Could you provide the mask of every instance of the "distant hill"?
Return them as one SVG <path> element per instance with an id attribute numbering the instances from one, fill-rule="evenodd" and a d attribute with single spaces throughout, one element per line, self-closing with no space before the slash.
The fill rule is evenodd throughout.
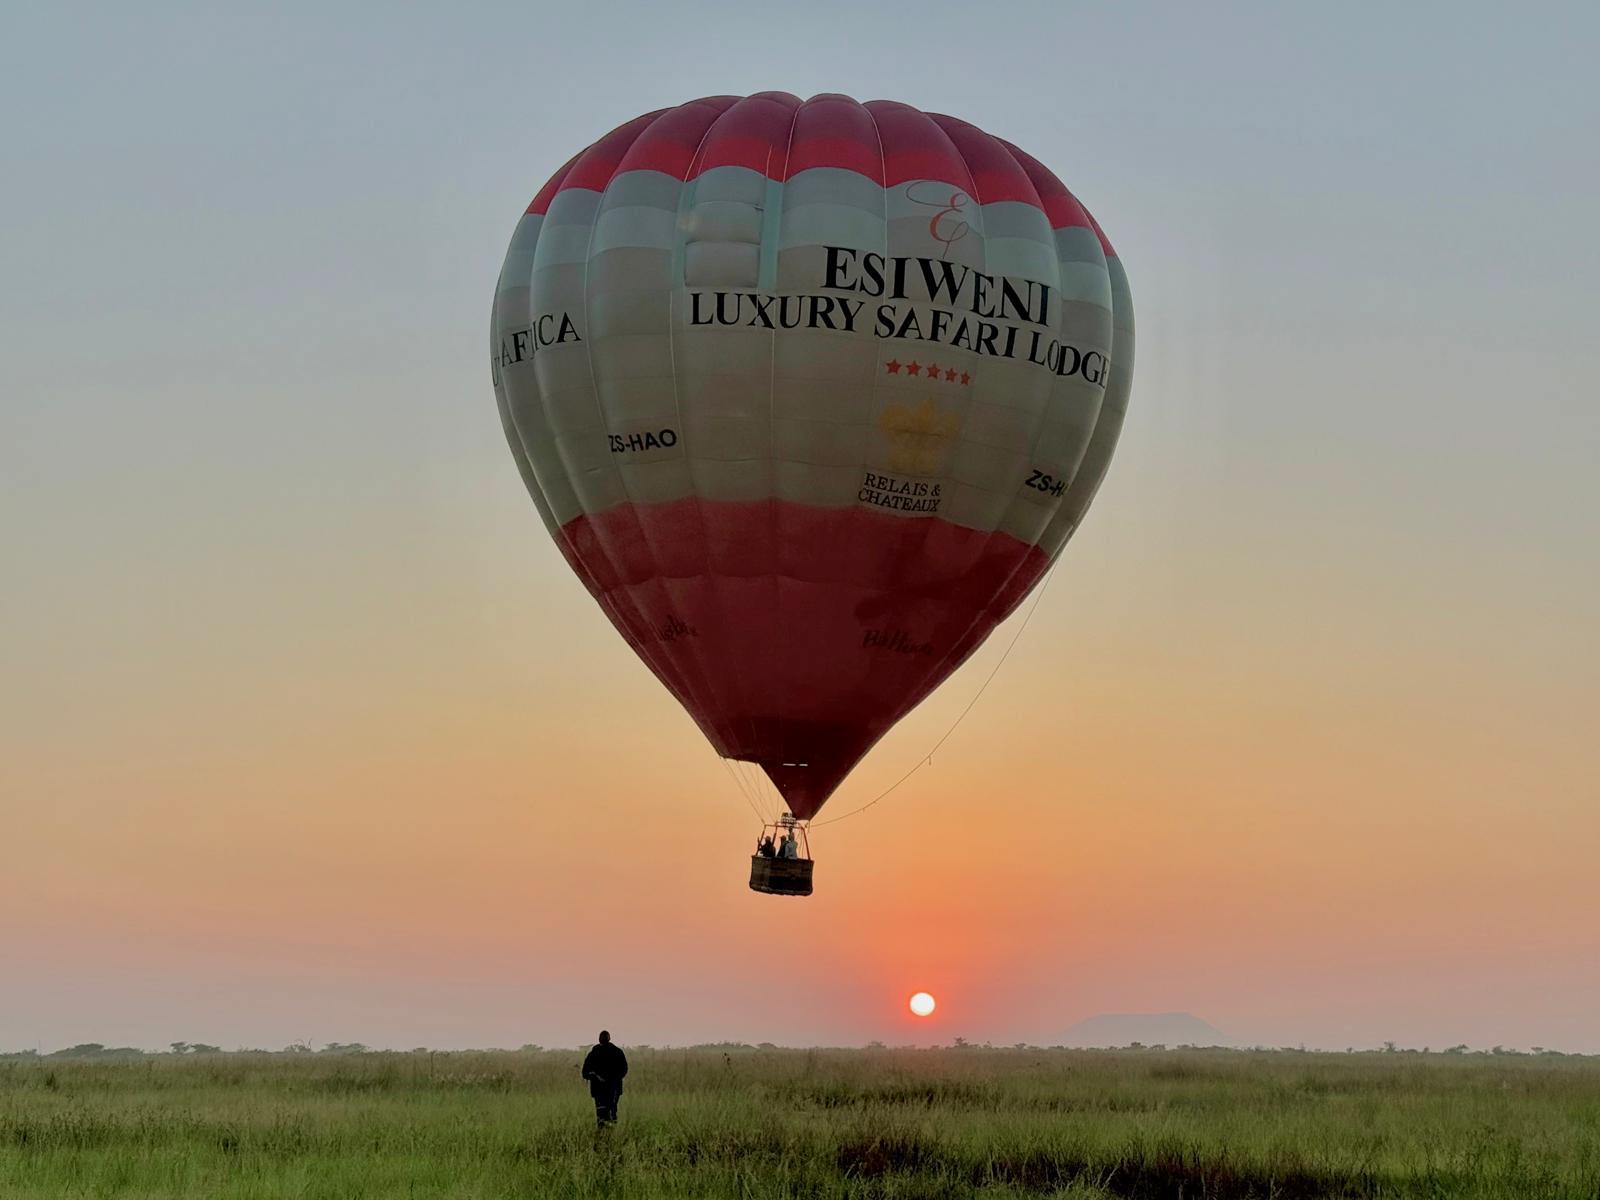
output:
<path id="1" fill-rule="evenodd" d="M 1079 1022 L 1066 1031 L 1059 1044 L 1074 1047 L 1124 1047 L 1136 1042 L 1146 1045 L 1230 1046 L 1235 1044 L 1233 1039 L 1204 1020 L 1185 1012 L 1158 1013 L 1100 1014 Z"/>

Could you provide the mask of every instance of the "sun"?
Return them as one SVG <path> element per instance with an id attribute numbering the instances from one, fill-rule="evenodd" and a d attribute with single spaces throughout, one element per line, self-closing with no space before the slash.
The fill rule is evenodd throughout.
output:
<path id="1" fill-rule="evenodd" d="M 918 992 L 909 999 L 909 1010 L 918 1017 L 926 1017 L 931 1015 L 936 1007 L 935 997 L 926 992 Z"/>

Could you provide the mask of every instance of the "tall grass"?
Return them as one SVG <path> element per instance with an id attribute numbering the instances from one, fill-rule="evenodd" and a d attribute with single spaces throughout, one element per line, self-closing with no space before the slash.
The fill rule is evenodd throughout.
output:
<path id="1" fill-rule="evenodd" d="M 55 1060 L 0 1061 L 0 1196 L 7 1200 L 105 1196 L 197 1200 L 364 1197 L 470 1198 L 551 1197 L 1106 1197 L 1145 1198 L 1474 1197 L 1600 1200 L 1600 1063 L 1590 1060 L 1401 1054 L 1342 1055 L 1208 1051 L 1093 1052 L 967 1049 L 928 1051 L 635 1051 L 619 1127 L 598 1134 L 573 1052 L 158 1056 L 122 1062 Z"/>

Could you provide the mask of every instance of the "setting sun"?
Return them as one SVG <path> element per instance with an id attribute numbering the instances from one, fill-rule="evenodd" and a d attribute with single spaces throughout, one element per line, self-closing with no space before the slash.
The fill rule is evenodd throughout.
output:
<path id="1" fill-rule="evenodd" d="M 920 1017 L 926 1017 L 932 1014 L 936 1006 L 935 998 L 927 992 L 919 992 L 910 997 L 909 1006 L 911 1013 Z"/>

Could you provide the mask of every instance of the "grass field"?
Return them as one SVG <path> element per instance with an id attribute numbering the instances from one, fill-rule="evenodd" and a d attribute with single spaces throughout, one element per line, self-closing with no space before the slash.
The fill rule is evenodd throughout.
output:
<path id="1" fill-rule="evenodd" d="M 963 1050 L 635 1050 L 619 1127 L 597 1135 L 575 1051 L 151 1056 L 118 1062 L 44 1058 L 0 1061 L 0 1196 L 7 1200 L 103 1196 L 205 1200 L 359 1197 L 1114 1197 L 1455 1197 L 1600 1198 L 1600 1060 L 1548 1056 L 1194 1051 Z"/>

